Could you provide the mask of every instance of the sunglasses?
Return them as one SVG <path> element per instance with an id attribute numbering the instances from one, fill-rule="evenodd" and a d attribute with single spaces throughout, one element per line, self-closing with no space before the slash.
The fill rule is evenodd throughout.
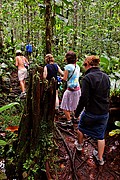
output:
<path id="1" fill-rule="evenodd" d="M 86 67 L 87 65 L 87 63 L 85 63 L 82 65 Z"/>

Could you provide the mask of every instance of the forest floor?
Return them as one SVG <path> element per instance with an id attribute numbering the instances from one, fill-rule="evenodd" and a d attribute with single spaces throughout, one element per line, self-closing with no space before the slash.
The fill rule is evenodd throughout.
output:
<path id="1" fill-rule="evenodd" d="M 60 122 L 64 122 L 65 118 L 62 112 L 61 112 L 56 115 L 55 116 L 55 123 L 54 121 L 55 127 L 55 141 L 58 147 L 58 159 L 56 163 L 56 169 L 50 169 L 49 173 L 47 173 L 47 176 L 49 180 L 109 180 L 119 180 L 120 178 L 120 135 L 110 136 L 109 137 L 109 132 L 113 129 L 113 125 L 112 128 L 108 124 L 108 126 L 105 138 L 106 139 L 106 143 L 104 155 L 105 164 L 102 166 L 98 165 L 92 153 L 94 149 L 97 149 L 97 141 L 89 137 L 85 136 L 84 141 L 83 149 L 81 152 L 77 151 L 75 146 L 74 143 L 77 138 L 77 132 L 76 134 L 77 124 L 73 124 L 73 126 L 71 127 L 63 127 Z M 12 93 L 9 93 L 8 98 L 13 98 L 13 99 L 19 96 L 20 92 L 19 81 L 18 83 L 16 71 L 11 74 Z M 0 168 L 0 172 L 2 171 Z"/>
<path id="2" fill-rule="evenodd" d="M 84 141 L 83 149 L 81 152 L 77 150 L 74 144 L 75 140 L 77 139 L 77 135 L 76 131 L 77 127 L 77 124 L 74 124 L 73 127 L 62 127 L 59 122 L 65 119 L 61 116 L 57 116 L 56 119 L 56 132 L 55 136 L 56 138 L 56 142 L 59 148 L 59 162 L 60 172 L 54 177 L 51 178 L 57 180 L 55 179 L 62 180 L 60 179 L 67 180 L 116 180 L 120 179 L 120 136 L 116 135 L 111 137 L 109 135 L 110 128 L 107 129 L 106 136 L 105 135 L 106 143 L 104 155 L 105 164 L 102 166 L 98 165 L 98 164 L 92 153 L 94 149 L 97 149 L 97 141 L 89 137 L 85 136 Z"/>

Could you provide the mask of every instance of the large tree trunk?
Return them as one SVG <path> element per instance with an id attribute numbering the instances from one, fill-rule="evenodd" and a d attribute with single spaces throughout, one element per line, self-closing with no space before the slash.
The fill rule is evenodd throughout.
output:
<path id="1" fill-rule="evenodd" d="M 51 38 L 52 34 L 51 19 L 51 1 L 49 0 L 45 0 L 46 8 L 45 18 L 46 28 L 46 37 L 45 35 L 46 39 L 46 54 L 51 53 Z"/>
<path id="2" fill-rule="evenodd" d="M 18 135 L 18 140 L 17 144 L 15 160 L 14 163 L 16 167 L 16 171 L 19 179 L 23 179 L 23 164 L 28 160 L 32 159 L 33 162 L 31 163 L 30 168 L 34 168 L 36 164 L 37 164 L 39 168 L 39 172 L 37 171 L 34 176 L 34 179 L 43 179 L 43 172 L 41 171 L 41 167 L 43 163 L 44 157 L 49 154 L 48 153 L 49 143 L 49 134 L 53 134 L 54 126 L 54 120 L 56 92 L 56 82 L 53 78 L 49 83 L 47 80 L 43 80 L 43 69 L 42 67 L 38 67 L 32 72 L 30 72 L 29 88 L 28 89 L 26 101 L 26 107 L 25 105 L 23 116 L 22 116 L 19 128 Z M 27 176 L 30 176 L 31 170 L 27 171 Z M 46 167 L 46 162 L 44 162 L 44 163 Z M 47 146 L 43 144 L 45 144 L 46 142 Z"/>
<path id="3" fill-rule="evenodd" d="M 77 33 L 78 29 L 77 31 L 78 23 L 77 24 L 78 15 L 78 1 L 75 0 L 74 3 L 74 16 L 73 23 L 74 29 L 74 33 L 73 38 L 74 36 L 73 43 L 73 50 L 75 51 L 76 50 L 77 42 Z"/>

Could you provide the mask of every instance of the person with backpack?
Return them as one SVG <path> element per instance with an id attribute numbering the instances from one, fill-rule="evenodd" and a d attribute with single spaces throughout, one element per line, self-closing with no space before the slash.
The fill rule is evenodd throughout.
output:
<path id="1" fill-rule="evenodd" d="M 26 54 L 28 57 L 32 55 L 31 54 L 33 51 L 32 44 L 31 46 L 30 41 L 26 46 Z"/>

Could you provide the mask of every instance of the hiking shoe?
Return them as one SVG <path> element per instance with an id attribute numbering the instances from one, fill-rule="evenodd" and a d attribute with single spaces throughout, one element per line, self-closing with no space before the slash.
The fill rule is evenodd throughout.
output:
<path id="1" fill-rule="evenodd" d="M 66 122 L 67 126 L 73 126 L 73 124 L 71 120 Z"/>
<path id="2" fill-rule="evenodd" d="M 55 114 L 58 115 L 59 115 L 59 109 L 55 109 Z"/>
<path id="3" fill-rule="evenodd" d="M 72 120 L 73 123 L 77 124 L 79 122 L 78 118 L 73 117 Z"/>
<path id="4" fill-rule="evenodd" d="M 19 97 L 21 98 L 26 96 L 26 92 L 21 92 L 20 96 Z"/>
<path id="5" fill-rule="evenodd" d="M 83 145 L 78 143 L 76 140 L 75 143 L 74 143 L 76 147 L 76 148 L 78 151 L 82 151 L 83 147 Z"/>
<path id="6" fill-rule="evenodd" d="M 93 154 L 97 161 L 99 165 L 104 165 L 104 161 L 102 157 L 102 160 L 99 160 L 98 155 L 98 150 L 97 152 L 94 148 L 93 153 Z"/>
<path id="7" fill-rule="evenodd" d="M 70 121 L 62 122 L 61 123 L 62 126 L 73 126 L 73 124 L 71 120 Z"/>
<path id="8" fill-rule="evenodd" d="M 60 122 L 61 125 L 67 127 L 67 122 Z"/>

